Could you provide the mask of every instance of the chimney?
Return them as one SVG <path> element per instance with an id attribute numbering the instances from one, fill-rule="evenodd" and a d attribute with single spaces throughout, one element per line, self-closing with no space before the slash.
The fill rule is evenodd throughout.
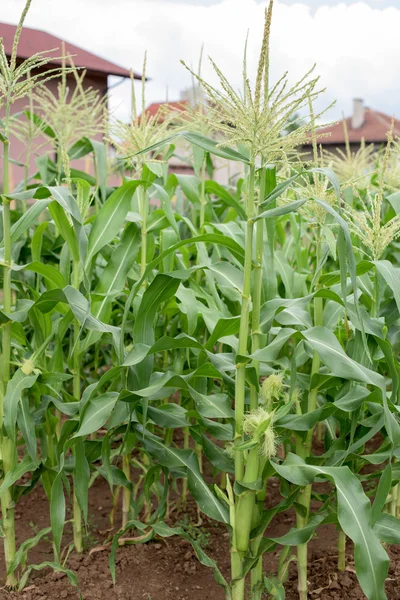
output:
<path id="1" fill-rule="evenodd" d="M 351 119 L 351 125 L 352 129 L 357 129 L 361 128 L 364 123 L 365 119 L 365 110 L 364 103 L 363 99 L 357 98 L 353 98 L 353 113 Z"/>
<path id="2" fill-rule="evenodd" d="M 181 91 L 180 96 L 180 101 L 189 101 L 193 105 L 200 103 L 204 103 L 205 99 L 204 95 L 201 89 L 196 85 L 185 89 Z"/>

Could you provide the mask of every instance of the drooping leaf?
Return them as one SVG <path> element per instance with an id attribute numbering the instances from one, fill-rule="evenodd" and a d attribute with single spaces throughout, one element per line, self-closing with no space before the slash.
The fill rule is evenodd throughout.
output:
<path id="1" fill-rule="evenodd" d="M 296 455 L 290 454 L 282 465 L 275 464 L 274 467 L 281 476 L 295 484 L 303 486 L 312 483 L 317 476 L 324 476 L 331 480 L 336 487 L 338 502 L 338 519 L 341 527 L 348 537 L 353 540 L 355 547 L 355 564 L 358 579 L 365 594 L 371 600 L 386 600 L 385 584 L 389 563 L 388 557 L 371 525 L 371 505 L 363 490 L 360 482 L 348 467 L 330 467 L 309 465 Z"/>

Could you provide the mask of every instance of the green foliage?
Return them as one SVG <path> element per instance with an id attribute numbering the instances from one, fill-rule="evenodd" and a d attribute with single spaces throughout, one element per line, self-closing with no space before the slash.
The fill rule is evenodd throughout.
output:
<path id="1" fill-rule="evenodd" d="M 67 507 L 72 504 L 75 550 L 82 551 L 87 537 L 89 488 L 97 477 L 106 479 L 115 504 L 110 519 L 114 527 L 110 556 L 111 577 L 116 580 L 115 558 L 119 545 L 179 535 L 188 540 L 201 563 L 211 568 L 228 599 L 243 600 L 250 579 L 251 600 L 263 597 L 284 598 L 289 564 L 296 556 L 301 600 L 307 598 L 307 545 L 322 524 L 335 526 L 354 543 L 354 562 L 360 584 L 368 600 L 384 600 L 389 561 L 384 543 L 400 544 L 400 452 L 399 405 L 400 273 L 397 234 L 398 193 L 385 175 L 397 142 L 379 157 L 378 179 L 369 166 L 356 193 L 319 160 L 308 168 L 298 167 L 286 154 L 305 132 L 305 123 L 282 144 L 281 129 L 294 111 L 315 96 L 316 79 L 294 87 L 276 120 L 272 109 L 281 88 L 268 87 L 268 41 L 272 4 L 267 17 L 256 88 L 253 95 L 246 78 L 244 99 L 240 99 L 218 71 L 225 93 L 221 95 L 202 81 L 204 90 L 224 108 L 216 133 L 211 127 L 218 105 L 213 103 L 206 136 L 187 120 L 185 130 L 134 114 L 133 126 L 128 126 L 132 153 L 121 185 L 108 186 L 107 145 L 84 135 L 64 149 L 63 166 L 40 156 L 34 186 L 24 181 L 14 190 L 9 189 L 10 140 L 3 134 L 5 176 L 2 196 L 1 277 L 1 481 L 2 525 L 8 586 L 23 588 L 31 572 L 49 567 L 64 572 L 75 586 L 63 546 Z M 28 494 L 37 485 L 42 486 L 48 499 L 50 526 L 15 547 L 14 508 L 22 494 Z M 206 554 L 210 533 L 199 525 L 204 514 L 229 533 L 232 578 L 226 582 L 215 560 Z M 178 136 L 191 145 L 192 175 L 168 174 L 167 159 Z M 232 161 L 241 171 L 236 183 L 224 185 L 205 177 L 221 159 Z M 51 537 L 54 558 L 39 565 L 28 565 L 29 552 L 40 540 Z M 276 538 L 270 532 L 276 515 L 293 509 L 297 525 Z M 198 506 L 197 524 L 184 513 L 176 527 L 169 526 L 173 505 L 184 511 L 189 494 Z M 357 230 L 367 206 L 372 206 L 368 231 L 380 233 L 379 250 Z M 280 555 L 278 570 L 263 577 L 262 554 L 275 551 Z M 69 161 L 84 157 L 94 162 L 93 174 L 71 169 Z M 267 504 L 271 476 L 279 482 L 280 498 Z M 245 134 L 260 126 L 253 146 Z M 228 118 L 239 105 L 242 113 L 237 123 Z M 41 114 L 28 113 L 35 126 L 41 126 Z M 56 127 L 42 129 L 59 143 Z M 114 522 L 122 498 L 122 523 Z M 318 436 L 323 450 L 315 452 L 314 439 Z M 367 475 L 364 468 L 372 464 L 375 470 Z M 315 483 L 325 482 L 324 493 Z M 271 140 L 271 154 L 264 145 Z"/>

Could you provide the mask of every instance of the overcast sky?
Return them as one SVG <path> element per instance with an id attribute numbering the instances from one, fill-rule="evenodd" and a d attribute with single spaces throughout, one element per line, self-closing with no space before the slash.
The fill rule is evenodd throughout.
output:
<path id="1" fill-rule="evenodd" d="M 144 50 L 148 53 L 147 72 L 152 81 L 147 84 L 147 104 L 165 99 L 167 87 L 169 100 L 179 99 L 180 91 L 191 84 L 190 78 L 178 61 L 183 58 L 188 64 L 197 64 L 200 48 L 204 44 L 203 76 L 215 82 L 206 55 L 213 58 L 234 85 L 240 87 L 244 39 L 249 28 L 248 62 L 250 71 L 255 69 L 262 32 L 265 0 L 33 0 L 26 22 L 27 26 L 42 29 L 126 67 L 141 72 Z M 337 99 L 336 107 L 329 114 L 329 118 L 339 118 L 342 112 L 351 113 L 352 97 L 363 97 L 369 106 L 400 117 L 400 0 L 301 0 L 276 0 L 272 28 L 271 51 L 271 76 L 274 81 L 287 69 L 292 80 L 298 80 L 316 61 L 322 87 L 328 88 L 318 107 Z M 111 103 L 116 114 L 123 118 L 128 117 L 129 87 L 127 82 L 113 89 Z M 26 0 L 1 0 L 0 5 L 0 21 L 16 23 Z"/>

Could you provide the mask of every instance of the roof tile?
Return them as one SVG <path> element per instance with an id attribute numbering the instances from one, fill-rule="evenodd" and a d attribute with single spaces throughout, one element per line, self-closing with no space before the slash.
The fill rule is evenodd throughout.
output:
<path id="1" fill-rule="evenodd" d="M 365 110 L 365 117 L 363 125 L 357 129 L 351 127 L 351 117 L 344 119 L 347 125 L 349 140 L 350 143 L 359 143 L 363 140 L 367 143 L 383 143 L 387 141 L 387 134 L 390 130 L 392 118 L 385 114 L 366 107 Z M 318 144 L 326 145 L 341 144 L 345 143 L 343 120 L 335 124 L 327 127 L 318 129 L 316 134 L 331 134 L 327 137 L 322 137 L 318 140 Z M 400 136 L 400 120 L 394 119 L 394 136 Z M 309 134 L 310 142 L 311 144 L 311 134 Z"/>
<path id="2" fill-rule="evenodd" d="M 38 52 L 47 51 L 57 48 L 60 54 L 63 40 L 43 31 L 24 27 L 22 31 L 18 46 L 18 56 L 22 59 L 26 59 Z M 74 62 L 77 67 L 83 67 L 92 72 L 96 72 L 123 77 L 130 77 L 130 72 L 128 70 L 85 50 L 67 42 L 66 43 L 66 52 L 72 55 Z M 14 37 L 16 30 L 16 26 L 4 23 L 0 23 L 0 37 L 3 39 L 6 55 L 10 56 L 11 54 Z M 62 60 L 55 58 L 49 63 L 60 65 Z M 140 75 L 134 73 L 135 78 L 139 79 Z"/>

